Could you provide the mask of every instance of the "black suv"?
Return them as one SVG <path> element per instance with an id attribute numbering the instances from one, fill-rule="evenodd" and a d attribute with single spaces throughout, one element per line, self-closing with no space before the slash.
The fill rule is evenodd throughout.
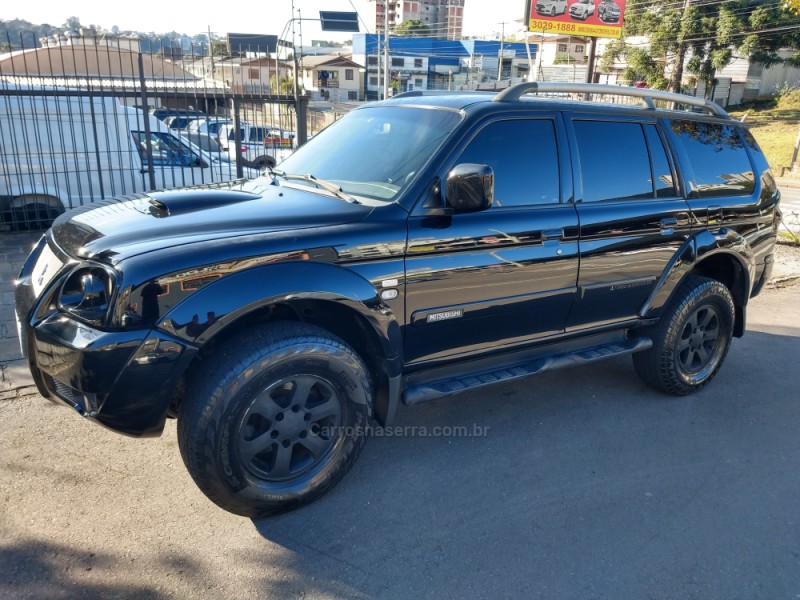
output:
<path id="1" fill-rule="evenodd" d="M 372 422 L 389 426 L 400 403 L 412 405 L 477 387 L 622 354 L 632 354 L 635 369 L 647 383 L 667 394 L 686 395 L 706 385 L 721 367 L 733 338 L 744 334 L 747 303 L 770 277 L 780 196 L 763 154 L 747 129 L 711 102 L 662 92 L 620 87 L 529 83 L 498 93 L 406 94 L 352 111 L 258 180 L 159 193 L 85 207 L 59 217 L 30 256 L 19 277 L 16 308 L 32 373 L 42 394 L 111 429 L 134 436 L 158 436 L 167 417 L 177 417 L 181 456 L 199 487 L 219 506 L 242 515 L 264 515 L 290 509 L 319 497 L 343 477 L 359 455 Z M 638 99 L 643 107 L 571 100 L 565 93 L 608 93 Z M 692 110 L 656 109 L 655 102 L 669 102 Z M 557 97 L 528 96 L 528 92 L 559 92 Z"/>

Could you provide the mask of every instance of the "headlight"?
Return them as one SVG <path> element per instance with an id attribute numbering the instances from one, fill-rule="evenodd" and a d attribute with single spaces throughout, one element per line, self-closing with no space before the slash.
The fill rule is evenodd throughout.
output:
<path id="1" fill-rule="evenodd" d="M 96 267 L 79 267 L 72 272 L 63 285 L 59 297 L 59 305 L 62 310 L 66 311 L 80 319 L 99 326 L 104 324 L 110 305 L 113 288 L 112 278 L 104 269 Z"/>

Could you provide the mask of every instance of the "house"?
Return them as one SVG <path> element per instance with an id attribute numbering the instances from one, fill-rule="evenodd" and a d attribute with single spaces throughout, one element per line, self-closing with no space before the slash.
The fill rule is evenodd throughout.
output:
<path id="1" fill-rule="evenodd" d="M 228 58 L 202 57 L 202 58 L 179 61 L 186 70 L 196 77 L 219 82 L 232 92 L 237 93 L 253 93 L 268 94 L 276 90 L 275 83 L 279 79 L 291 76 L 292 69 L 289 63 L 270 58 Z"/>
<path id="2" fill-rule="evenodd" d="M 364 99 L 364 68 L 347 56 L 324 56 L 301 57 L 301 76 L 299 80 L 305 92 L 310 95 L 312 100 L 326 100 L 334 102 L 359 101 Z"/>

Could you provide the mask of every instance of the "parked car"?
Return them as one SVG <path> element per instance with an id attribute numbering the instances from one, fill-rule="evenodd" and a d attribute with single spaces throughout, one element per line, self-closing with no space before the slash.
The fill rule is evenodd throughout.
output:
<path id="1" fill-rule="evenodd" d="M 607 23 L 615 23 L 619 21 L 621 13 L 620 7 L 616 4 L 615 0 L 600 0 L 600 4 L 598 8 L 598 19 Z"/>
<path id="2" fill-rule="evenodd" d="M 209 154 L 213 158 L 225 162 L 231 162 L 228 152 L 220 147 L 219 143 L 215 137 L 202 133 L 187 131 L 183 131 L 181 134 L 193 144 Z"/>
<path id="3" fill-rule="evenodd" d="M 553 16 L 563 14 L 567 11 L 567 0 L 536 0 L 535 9 L 537 14 L 545 16 Z"/>
<path id="4" fill-rule="evenodd" d="M 183 130 L 187 129 L 190 123 L 197 119 L 197 117 L 186 115 L 174 115 L 168 117 L 164 119 L 165 124 L 171 129 L 176 130 Z"/>
<path id="5" fill-rule="evenodd" d="M 149 111 L 150 114 L 159 120 L 166 121 L 167 118 L 175 116 L 183 116 L 193 118 L 205 117 L 205 114 L 201 111 L 190 109 L 178 109 L 162 107 L 157 108 L 151 108 Z"/>
<path id="6" fill-rule="evenodd" d="M 149 172 L 152 166 L 155 188 L 162 189 L 236 179 L 236 168 L 227 161 L 220 161 L 182 138 L 155 117 L 135 108 L 123 106 L 116 99 L 85 96 L 38 95 L 37 88 L 22 88 L 31 91 L 31 96 L 0 96 L 0 130 L 3 140 L 0 153 L 0 216 L 15 229 L 38 229 L 48 226 L 56 217 L 67 209 L 107 198 L 149 190 L 151 183 Z M 146 120 L 150 131 L 150 153 L 148 149 Z M 248 170 L 248 175 L 255 176 L 255 172 Z"/>
<path id="7" fill-rule="evenodd" d="M 187 130 L 194 133 L 202 133 L 218 139 L 219 129 L 223 126 L 228 125 L 233 123 L 233 120 L 228 118 L 210 117 L 192 119 L 187 126 Z"/>
<path id="8" fill-rule="evenodd" d="M 353 465 L 374 425 L 391 426 L 399 404 L 412 405 L 554 369 L 629 354 L 641 379 L 665 394 L 681 396 L 701 390 L 718 374 L 734 338 L 744 335 L 748 302 L 770 277 L 779 218 L 779 194 L 766 159 L 748 129 L 711 101 L 653 90 L 584 84 L 522 83 L 498 93 L 428 94 L 412 92 L 354 109 L 262 177 L 252 181 L 144 195 L 125 203 L 62 215 L 33 251 L 18 278 L 16 301 L 22 341 L 39 392 L 108 428 L 133 436 L 159 436 L 168 416 L 176 417 L 180 453 L 195 482 L 218 506 L 243 516 L 267 515 L 296 508 L 327 493 Z M 643 100 L 641 107 L 525 96 L 530 92 L 625 95 Z M 653 109 L 654 100 L 689 107 L 689 111 Z M 774 376 L 753 370 L 750 378 Z"/>
<path id="9" fill-rule="evenodd" d="M 296 135 L 270 126 L 256 126 L 245 122 L 240 125 L 240 152 L 245 165 L 252 168 L 261 169 L 274 166 L 292 153 L 296 145 Z M 218 133 L 218 137 L 221 148 L 227 152 L 232 161 L 236 161 L 235 127 L 231 124 L 220 126 Z"/>
<path id="10" fill-rule="evenodd" d="M 569 8 L 569 13 L 570 17 L 576 19 L 584 21 L 594 14 L 595 10 L 595 5 L 594 0 L 576 0 Z"/>

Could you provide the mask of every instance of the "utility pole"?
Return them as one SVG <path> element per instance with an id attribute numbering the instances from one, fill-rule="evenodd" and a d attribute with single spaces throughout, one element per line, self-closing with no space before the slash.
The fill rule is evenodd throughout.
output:
<path id="1" fill-rule="evenodd" d="M 498 56 L 498 65 L 497 82 L 500 82 L 502 73 L 503 57 L 504 33 L 504 29 L 506 22 L 501 22 L 501 29 L 500 46 Z"/>
<path id="2" fill-rule="evenodd" d="M 213 55 L 211 32 L 210 25 L 208 27 L 208 42 L 210 62 L 212 79 L 214 78 L 215 70 Z"/>
<path id="3" fill-rule="evenodd" d="M 594 67 L 595 63 L 596 45 L 596 38 L 590 38 L 589 54 L 587 64 L 587 70 L 585 79 L 586 83 L 593 83 Z"/>
<path id="4" fill-rule="evenodd" d="M 388 18 L 389 0 L 384 0 L 384 8 L 385 6 L 384 18 L 384 91 L 383 89 L 384 99 L 388 97 L 389 81 L 388 83 L 389 71 L 389 35 Z"/>

